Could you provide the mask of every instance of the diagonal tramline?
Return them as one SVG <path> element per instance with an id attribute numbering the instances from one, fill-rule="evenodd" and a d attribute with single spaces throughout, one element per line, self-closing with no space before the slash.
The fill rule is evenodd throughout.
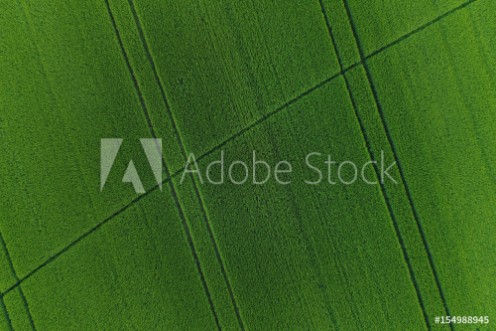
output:
<path id="1" fill-rule="evenodd" d="M 158 72 L 154 59 L 152 55 L 140 20 L 133 0 L 128 0 L 129 5 L 137 28 L 139 36 L 147 57 L 149 63 L 150 63 L 156 84 L 158 86 L 167 115 L 170 121 L 183 158 L 187 159 L 186 149 L 182 140 L 178 126 L 174 117 L 168 100 L 165 91 L 162 80 Z M 240 314 L 238 305 L 235 298 L 231 283 L 227 274 L 225 264 L 221 256 L 219 248 L 215 238 L 211 224 L 207 214 L 205 204 L 202 198 L 195 179 L 191 174 L 193 187 L 196 197 L 200 205 L 202 214 L 206 224 L 209 237 L 214 249 L 215 255 L 220 267 L 222 276 L 226 285 L 235 314 L 242 331 L 246 328 Z"/>
<path id="2" fill-rule="evenodd" d="M 185 214 L 178 197 L 173 181 L 169 181 L 168 183 L 178 212 L 180 217 L 182 226 L 196 266 L 208 303 L 218 329 L 221 329 L 217 313 L 214 306 L 209 288 L 208 287 L 205 275 L 199 259 L 196 247 L 192 236 L 190 227 L 186 220 Z M 111 23 L 128 71 L 132 79 L 134 87 L 140 102 L 141 107 L 147 123 L 150 133 L 154 139 L 157 139 L 156 132 L 149 114 L 148 108 L 145 101 L 140 87 L 134 71 L 129 60 L 129 58 L 124 46 L 121 35 L 118 28 L 111 8 L 108 0 L 104 0 Z M 170 170 L 162 156 L 163 168 L 167 177 L 170 177 Z M 130 1 L 131 8 L 134 14 L 134 7 Z"/>
<path id="3" fill-rule="evenodd" d="M 356 45 L 360 55 L 361 62 L 363 65 L 368 83 L 370 89 L 378 112 L 383 129 L 397 165 L 400 176 L 416 225 L 421 237 L 422 243 L 427 254 L 428 262 L 447 316 L 451 315 L 435 265 L 433 257 L 416 207 L 414 203 L 408 183 L 404 174 L 402 163 L 400 161 L 396 147 L 386 120 L 383 108 L 368 64 L 367 59 L 379 53 L 379 52 L 395 45 L 436 23 L 453 13 L 477 1 L 478 0 L 470 0 L 423 25 L 393 42 L 385 46 L 367 57 L 365 54 L 363 46 L 358 34 L 356 24 L 349 5 L 348 0 L 342 0 L 345 7 L 349 23 L 351 27 Z M 430 323 L 424 307 L 418 286 L 416 284 L 414 274 L 409 262 L 406 260 L 409 267 L 412 280 L 416 286 L 417 293 L 423 312 L 427 327 L 431 329 Z M 403 246 L 399 229 L 396 230 L 404 251 L 405 260 L 408 256 L 406 250 Z M 454 331 L 454 325 L 450 323 L 450 329 Z"/>
<path id="4" fill-rule="evenodd" d="M 411 282 L 415 290 L 417 297 L 427 328 L 430 329 L 430 325 L 427 312 L 425 306 L 417 280 L 403 238 L 386 189 L 384 183 L 380 182 L 380 189 L 392 223 L 396 237 L 400 246 L 403 257 L 408 269 Z M 347 93 L 352 105 L 355 117 L 359 126 L 363 140 L 369 156 L 369 160 L 376 160 L 375 154 L 372 148 L 369 137 L 362 118 L 358 110 L 357 102 L 354 95 L 347 75 L 343 76 L 347 91 Z M 344 70 L 343 58 L 336 42 L 329 18 L 324 5 L 323 0 L 319 0 L 320 7 L 325 21 L 329 36 L 341 70 Z M 380 174 L 377 163 L 373 163 L 374 172 L 379 180 Z"/>
<path id="5" fill-rule="evenodd" d="M 118 210 L 72 241 L 58 252 L 47 259 L 0 294 L 1 299 L 46 266 L 54 261 L 63 254 L 87 237 L 96 232 L 107 223 L 159 188 L 158 183 L 146 192 L 140 195 Z M 235 140 L 244 134 L 290 106 L 309 94 L 343 75 L 350 70 L 364 64 L 362 60 L 351 65 L 345 69 L 320 82 L 261 118 L 233 135 L 209 150 L 197 158 L 198 162 L 207 157 L 229 143 Z M 366 56 L 363 60 L 367 60 L 404 41 L 443 19 L 479 0 L 469 0 L 463 4 L 441 15 L 390 43 Z M 179 169 L 161 182 L 162 185 L 169 182 L 173 178 L 182 173 L 183 169 Z"/>

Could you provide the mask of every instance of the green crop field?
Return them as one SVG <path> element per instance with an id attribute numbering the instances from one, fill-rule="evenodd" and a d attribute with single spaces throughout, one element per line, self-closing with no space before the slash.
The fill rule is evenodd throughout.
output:
<path id="1" fill-rule="evenodd" d="M 0 0 L 0 330 L 450 330 L 496 330 L 496 0 L 69 0 Z M 151 147 L 143 139 L 162 139 Z"/>

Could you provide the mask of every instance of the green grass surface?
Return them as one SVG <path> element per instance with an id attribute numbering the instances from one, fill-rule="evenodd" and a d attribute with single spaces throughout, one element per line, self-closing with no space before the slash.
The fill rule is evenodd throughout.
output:
<path id="1" fill-rule="evenodd" d="M 435 316 L 488 316 L 495 319 L 496 231 L 496 59 L 496 4 L 490 0 L 452 1 L 349 0 L 217 1 L 92 0 L 80 1 L 3 0 L 0 12 L 0 330 L 158 330 L 492 330 L 492 324 L 435 324 Z M 203 185 L 197 176 L 180 177 L 189 152 L 195 154 L 202 169 L 225 153 L 226 164 L 239 160 L 250 164 L 253 152 L 272 165 L 284 159 L 292 163 L 291 184 Z M 309 152 L 321 152 L 320 167 L 328 153 L 337 161 L 352 160 L 359 165 L 383 155 L 398 164 L 391 172 L 399 184 L 307 185 L 317 175 L 304 164 Z M 158 188 L 138 139 L 162 137 L 164 149 L 163 188 Z M 100 191 L 100 139 L 109 137 L 125 139 L 104 190 Z M 140 196 L 121 178 L 132 158 L 147 191 Z M 366 176 L 378 179 L 380 168 L 371 166 Z"/>

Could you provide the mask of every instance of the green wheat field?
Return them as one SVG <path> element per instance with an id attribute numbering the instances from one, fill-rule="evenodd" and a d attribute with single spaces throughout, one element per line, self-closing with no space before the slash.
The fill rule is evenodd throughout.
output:
<path id="1" fill-rule="evenodd" d="M 457 330 L 496 330 L 496 0 L 0 0 L 0 330 Z M 227 183 L 220 185 L 203 182 L 198 173 L 183 172 L 189 156 L 194 153 L 200 171 L 223 156 L 227 165 L 240 160 L 250 165 L 253 152 L 272 166 L 283 159 L 292 165 L 292 173 L 281 174 L 287 185 L 271 180 L 262 185 Z M 380 163 L 371 164 L 366 174 L 375 186 L 360 180 L 352 184 L 306 184 L 320 175 L 304 161 L 314 151 L 313 165 L 325 171 L 325 156 L 363 164 L 383 157 L 395 166 L 388 173 L 397 180 L 380 182 Z M 162 139 L 162 177 L 157 182 L 140 142 L 141 137 Z M 103 189 L 101 185 L 101 142 L 108 137 L 123 140 Z M 132 159 L 146 193 L 140 193 L 122 178 Z M 243 179 L 243 168 L 238 166 L 232 176 Z"/>

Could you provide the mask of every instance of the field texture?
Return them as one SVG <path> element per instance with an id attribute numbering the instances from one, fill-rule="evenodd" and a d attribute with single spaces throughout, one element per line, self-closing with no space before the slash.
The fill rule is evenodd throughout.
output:
<path id="1" fill-rule="evenodd" d="M 496 330 L 496 1 L 492 0 L 72 0 L 0 0 L 0 330 Z M 241 182 L 245 174 L 241 161 L 252 167 L 253 152 L 272 167 L 284 159 L 293 172 L 285 172 L 263 184 L 253 184 L 250 166 L 246 183 L 239 185 L 228 180 L 219 185 L 205 181 L 205 167 L 223 157 L 227 167 L 237 161 L 231 176 Z M 339 162 L 350 160 L 359 166 L 371 161 L 364 176 L 376 185 L 359 180 L 351 184 L 327 182 L 327 154 Z M 103 190 L 101 184 L 101 142 L 102 138 L 119 138 L 123 141 Z M 162 178 L 157 181 L 139 138 L 162 138 Z M 132 185 L 122 181 L 132 159 L 146 193 L 137 193 Z M 192 152 L 203 175 L 182 172 Z M 394 165 L 388 173 L 396 180 L 382 181 L 381 157 Z M 446 323 L 446 316 L 461 317 L 453 323 Z M 306 157 L 314 152 L 310 168 Z M 344 179 L 354 175 L 343 170 Z"/>

